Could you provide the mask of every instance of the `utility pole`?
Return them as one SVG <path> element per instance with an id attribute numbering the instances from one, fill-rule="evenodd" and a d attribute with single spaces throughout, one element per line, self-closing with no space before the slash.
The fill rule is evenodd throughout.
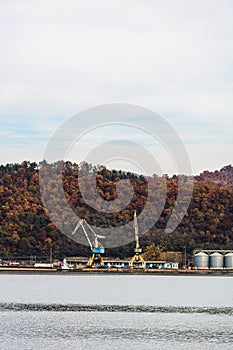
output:
<path id="1" fill-rule="evenodd" d="M 50 264 L 54 263 L 53 262 L 53 258 L 52 253 L 53 255 L 52 248 L 52 244 L 50 244 Z"/>
<path id="2" fill-rule="evenodd" d="M 186 244 L 184 247 L 184 267 L 186 270 L 186 261 L 187 259 L 186 254 L 187 256 L 186 251 Z"/>

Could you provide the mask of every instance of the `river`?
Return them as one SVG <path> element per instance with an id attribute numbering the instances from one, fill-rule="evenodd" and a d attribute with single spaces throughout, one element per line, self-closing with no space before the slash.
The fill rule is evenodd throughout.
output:
<path id="1" fill-rule="evenodd" d="M 155 349 L 163 350 L 188 349 L 233 349 L 233 277 L 223 276 L 175 276 L 117 275 L 39 275 L 27 274 L 23 275 L 1 274 L 0 279 L 0 338 L 1 350 L 37 350 L 98 349 L 122 350 Z"/>

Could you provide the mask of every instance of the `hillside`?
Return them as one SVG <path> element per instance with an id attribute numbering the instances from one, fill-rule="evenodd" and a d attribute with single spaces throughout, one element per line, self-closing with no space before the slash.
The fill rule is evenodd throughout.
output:
<path id="1" fill-rule="evenodd" d="M 51 244 L 53 248 L 54 257 L 61 258 L 67 255 L 89 256 L 89 249 L 85 246 L 77 244 L 60 233 L 47 216 L 40 197 L 38 168 L 40 164 L 25 161 L 21 164 L 0 165 L 0 258 L 35 255 L 44 259 L 49 256 L 49 251 Z M 172 234 L 165 234 L 164 230 L 168 219 L 171 214 L 177 195 L 177 177 L 166 177 L 168 191 L 165 206 L 156 225 L 146 234 L 142 237 L 141 242 L 142 247 L 152 244 L 158 245 L 162 250 L 181 251 L 186 247 L 189 255 L 195 248 L 216 249 L 233 249 L 233 167 L 229 165 L 224 167 L 219 171 L 211 172 L 206 171 L 195 177 L 195 182 L 192 199 L 187 213 L 180 224 Z M 118 226 L 132 219 L 134 208 L 139 212 L 144 208 L 147 196 L 147 179 L 128 172 L 114 170 L 110 171 L 104 167 L 94 167 L 86 162 L 79 165 L 66 162 L 63 172 L 63 185 L 68 201 L 73 209 L 81 216 L 91 223 L 104 228 L 109 225 Z M 79 191 L 78 178 L 96 173 L 98 191 L 101 197 L 110 202 L 116 198 L 116 184 L 121 179 L 129 179 L 134 189 L 134 195 L 131 203 L 117 214 L 111 214 L 99 215 L 86 204 Z M 126 257 L 132 255 L 133 243 L 124 246 L 107 250 L 106 255 L 111 256 Z M 158 185 L 154 190 L 159 199 L 161 193 L 158 179 Z M 48 180 L 48 191 L 53 191 L 53 184 Z M 59 163 L 53 166 L 58 167 Z"/>

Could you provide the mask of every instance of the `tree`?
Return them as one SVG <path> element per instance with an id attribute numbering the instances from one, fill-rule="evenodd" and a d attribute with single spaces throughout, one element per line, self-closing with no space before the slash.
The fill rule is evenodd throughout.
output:
<path id="1" fill-rule="evenodd" d="M 25 253 L 29 254 L 31 246 L 31 245 L 28 238 L 24 237 L 20 240 L 20 249 L 23 251 L 24 255 Z"/>
<path id="2" fill-rule="evenodd" d="M 146 260 L 160 260 L 161 258 L 161 250 L 159 246 L 155 246 L 155 244 L 153 243 L 150 245 L 146 246 L 145 251 L 143 255 L 143 258 Z"/>

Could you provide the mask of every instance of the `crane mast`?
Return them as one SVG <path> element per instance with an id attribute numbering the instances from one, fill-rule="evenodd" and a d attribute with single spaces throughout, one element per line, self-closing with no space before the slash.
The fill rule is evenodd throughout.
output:
<path id="1" fill-rule="evenodd" d="M 129 266 L 132 268 L 145 268 L 146 266 L 145 262 L 143 258 L 140 253 L 142 253 L 142 249 L 140 247 L 138 229 L 138 228 L 136 209 L 134 212 L 134 221 L 135 239 L 135 247 L 134 252 L 135 254 L 131 259 L 129 263 Z"/>
<path id="2" fill-rule="evenodd" d="M 139 249 L 140 250 L 139 238 L 138 233 L 138 227 L 137 220 L 136 211 L 134 211 L 134 222 L 135 236 L 135 240 L 136 246 L 135 250 L 139 251 L 140 253 Z"/>

